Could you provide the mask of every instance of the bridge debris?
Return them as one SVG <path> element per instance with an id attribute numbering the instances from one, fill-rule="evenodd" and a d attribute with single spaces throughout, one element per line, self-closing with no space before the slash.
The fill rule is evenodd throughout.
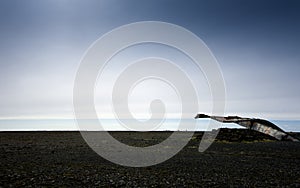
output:
<path id="1" fill-rule="evenodd" d="M 195 118 L 196 119 L 208 118 L 224 123 L 235 123 L 241 126 L 248 128 L 248 129 L 257 131 L 271 136 L 279 140 L 291 141 L 295 141 L 299 142 L 300 140 L 296 138 L 295 138 L 280 128 L 271 122 L 263 119 L 250 118 L 246 118 L 237 116 L 229 116 L 225 117 L 221 116 L 211 116 L 204 114 L 197 114 Z"/>

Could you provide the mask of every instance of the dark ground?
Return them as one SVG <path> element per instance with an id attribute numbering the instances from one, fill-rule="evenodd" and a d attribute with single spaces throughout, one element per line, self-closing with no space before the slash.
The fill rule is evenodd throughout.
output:
<path id="1" fill-rule="evenodd" d="M 167 161 L 155 166 L 140 168 L 131 168 L 116 165 L 100 157 L 87 146 L 79 132 L 0 132 L 0 187 L 30 186 L 37 187 L 45 186 L 68 187 L 92 187 L 96 186 L 115 187 L 119 186 L 136 187 L 186 187 L 274 187 L 300 187 L 300 143 L 276 141 L 262 134 L 246 130 L 239 130 L 223 129 L 219 135 L 217 141 L 207 150 L 203 153 L 198 152 L 198 147 L 202 133 L 198 132 L 184 149 L 174 157 Z M 136 133 L 132 132 L 115 132 L 111 134 L 126 144 L 141 146 L 155 144 L 169 136 L 171 132 Z"/>

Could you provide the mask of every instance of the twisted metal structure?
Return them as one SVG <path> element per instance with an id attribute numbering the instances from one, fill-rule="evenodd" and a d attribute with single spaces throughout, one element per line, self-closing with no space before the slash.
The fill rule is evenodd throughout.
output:
<path id="1" fill-rule="evenodd" d="M 263 119 L 250 118 L 246 118 L 237 116 L 229 116 L 225 117 L 221 116 L 211 116 L 204 114 L 197 114 L 195 118 L 196 119 L 208 118 L 224 123 L 235 123 L 241 126 L 248 128 L 248 129 L 257 131 L 271 136 L 279 140 L 295 141 L 299 142 L 299 139 L 295 138 L 277 126 L 271 122 Z"/>

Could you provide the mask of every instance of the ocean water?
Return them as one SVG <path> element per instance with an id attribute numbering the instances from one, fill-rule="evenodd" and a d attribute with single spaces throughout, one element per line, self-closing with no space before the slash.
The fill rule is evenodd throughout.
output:
<path id="1" fill-rule="evenodd" d="M 80 130 L 75 119 L 2 119 L 0 122 L 0 131 L 69 131 Z M 152 130 L 161 131 L 167 131 L 165 130 L 176 131 L 178 130 L 183 131 L 207 131 L 218 128 L 222 127 L 235 128 L 244 128 L 235 124 L 224 124 L 211 120 L 179 119 L 166 119 L 161 125 L 157 126 L 153 126 Z M 102 127 L 93 127 L 93 129 L 86 129 L 88 130 L 99 130 L 116 131 L 120 131 L 137 130 L 129 126 L 131 125 L 131 120 L 121 120 L 125 123 L 121 124 L 118 120 L 112 119 L 104 119 L 100 120 Z M 270 120 L 275 124 L 281 128 L 286 131 L 300 132 L 300 120 Z M 83 122 L 88 125 L 90 120 Z M 179 128 L 180 121 L 182 126 Z M 81 127 L 81 131 L 85 129 Z"/>

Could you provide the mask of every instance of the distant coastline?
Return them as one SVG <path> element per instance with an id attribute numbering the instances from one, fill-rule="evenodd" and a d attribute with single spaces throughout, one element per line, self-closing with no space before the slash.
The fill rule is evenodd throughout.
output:
<path id="1" fill-rule="evenodd" d="M 76 120 L 72 119 L 0 119 L 0 131 L 77 131 L 79 130 L 77 126 Z M 178 130 L 177 126 L 180 121 L 179 119 L 169 119 L 156 131 L 191 131 L 194 130 L 189 128 L 196 122 L 197 127 L 196 131 L 201 131 L 210 130 L 222 127 L 233 128 L 243 128 L 234 124 L 222 124 L 224 125 L 219 124 L 215 127 L 211 129 L 207 129 L 207 126 L 210 120 L 203 120 L 199 121 L 192 119 L 182 119 L 183 123 L 186 124 L 186 129 Z M 270 120 L 274 123 L 280 127 L 284 130 L 288 132 L 300 132 L 300 120 Z M 107 131 L 129 131 L 123 127 L 119 124 L 117 120 L 113 119 L 106 119 L 101 121 Z"/>

